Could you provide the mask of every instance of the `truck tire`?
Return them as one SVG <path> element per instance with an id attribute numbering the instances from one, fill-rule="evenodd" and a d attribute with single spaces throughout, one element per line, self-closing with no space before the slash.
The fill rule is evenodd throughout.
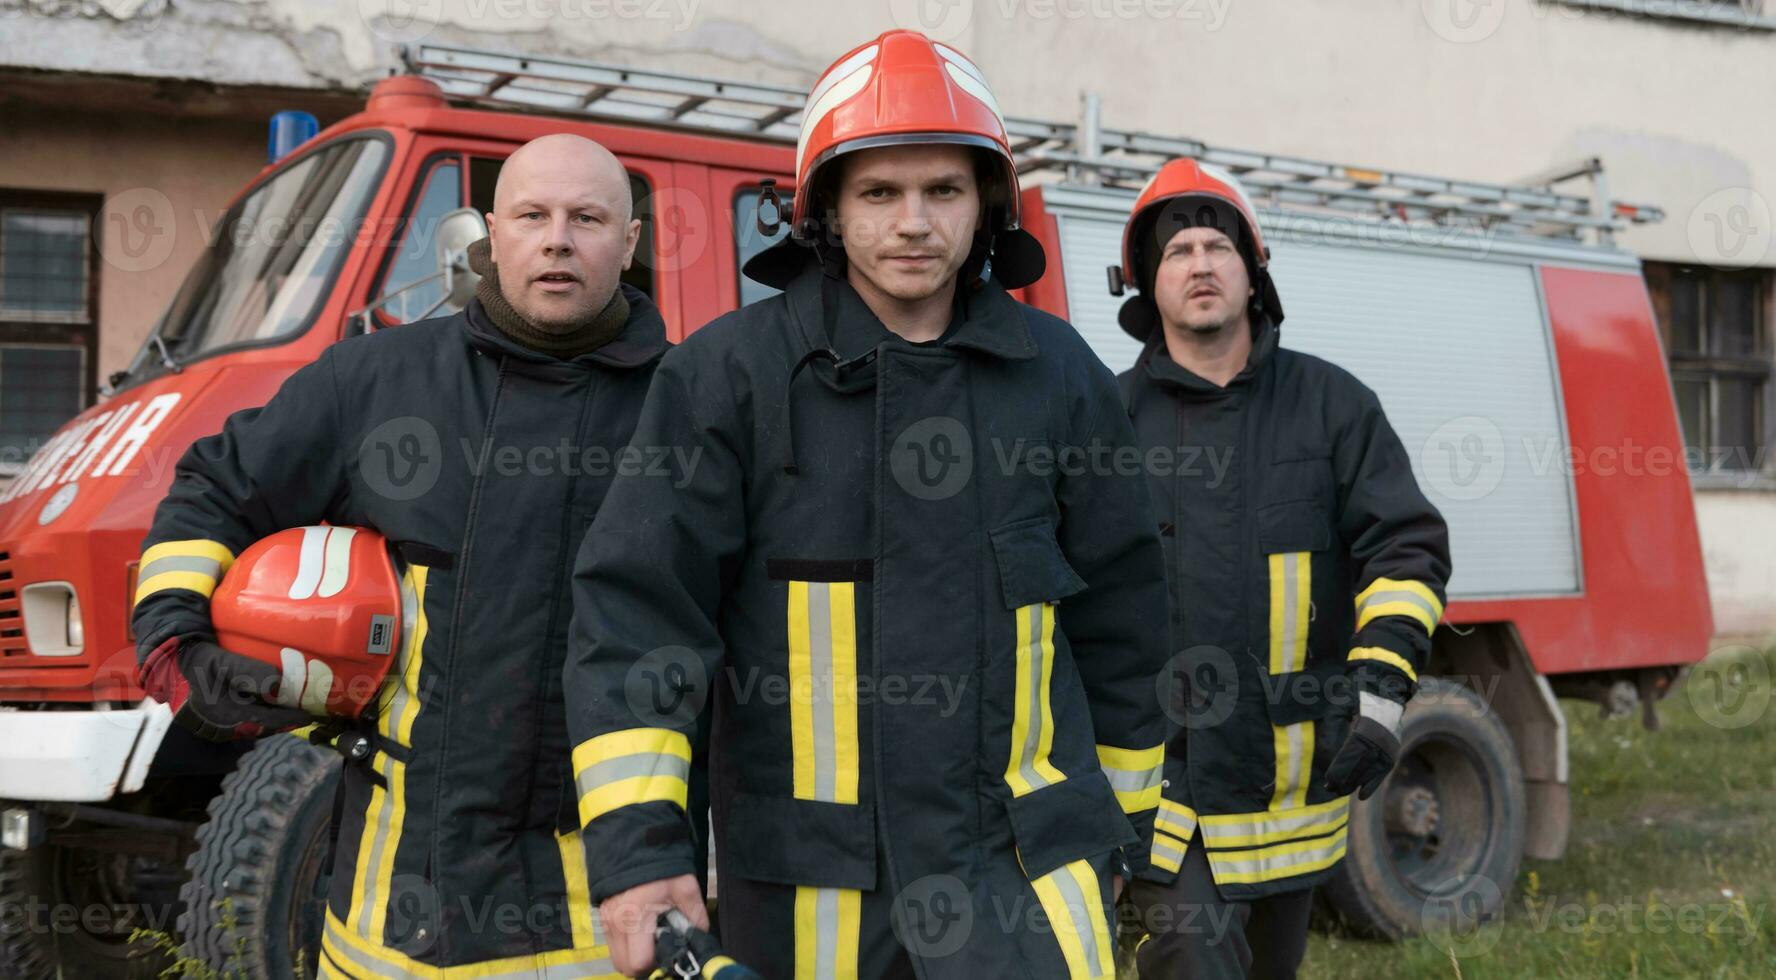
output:
<path id="1" fill-rule="evenodd" d="M 1525 789 L 1516 747 L 1507 728 L 1482 698 L 1464 686 L 1438 678 L 1426 678 L 1402 718 L 1400 761 L 1391 775 L 1368 801 L 1352 801 L 1347 855 L 1320 889 L 1321 900 L 1333 917 L 1358 936 L 1395 941 L 1431 928 L 1471 928 L 1498 915 L 1514 883 L 1524 847 Z"/>
<path id="2" fill-rule="evenodd" d="M 178 922 L 186 956 L 198 959 L 232 980 L 271 980 L 316 976 L 331 857 L 329 830 L 341 768 L 339 756 L 290 735 L 265 737 L 241 759 L 208 807 L 209 818 L 197 832 L 197 849 L 186 861 L 189 879 L 181 891 L 185 909 Z"/>
<path id="3" fill-rule="evenodd" d="M 129 941 L 131 932 L 138 926 L 150 927 L 167 917 L 133 919 L 145 910 L 132 886 L 136 875 L 159 876 L 170 900 L 170 872 L 177 868 L 122 856 L 43 844 L 23 852 L 0 847 L 0 976 L 12 980 L 137 980 L 151 980 L 170 964 L 170 958 L 150 940 Z M 93 912 L 106 913 L 98 919 L 87 918 Z"/>

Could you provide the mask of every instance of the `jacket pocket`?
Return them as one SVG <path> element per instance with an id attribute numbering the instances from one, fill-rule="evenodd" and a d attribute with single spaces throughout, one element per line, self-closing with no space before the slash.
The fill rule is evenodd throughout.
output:
<path id="1" fill-rule="evenodd" d="M 1060 548 L 1052 522 L 1045 516 L 1013 523 L 989 533 L 1000 575 L 1003 600 L 1007 609 L 1015 610 L 1039 602 L 1052 603 L 1085 590 L 1087 584 L 1070 566 Z"/>
<path id="2" fill-rule="evenodd" d="M 1324 505 L 1317 501 L 1296 501 L 1262 508 L 1257 512 L 1258 540 L 1261 553 L 1272 554 L 1306 551 L 1322 551 L 1330 548 L 1332 534 Z"/>
<path id="3" fill-rule="evenodd" d="M 1140 841 L 1103 778 L 1081 778 L 1067 780 L 1027 794 L 1007 799 L 1006 803 L 1020 862 L 1028 878 L 1034 880 L 1073 861 L 1136 845 Z"/>
<path id="4" fill-rule="evenodd" d="M 873 890 L 876 883 L 876 842 L 873 805 L 832 803 L 738 792 L 728 810 L 721 857 L 724 869 L 744 879 L 777 884 Z"/>

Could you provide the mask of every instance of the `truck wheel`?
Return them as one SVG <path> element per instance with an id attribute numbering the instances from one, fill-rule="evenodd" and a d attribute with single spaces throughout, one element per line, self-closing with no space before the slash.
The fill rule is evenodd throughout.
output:
<path id="1" fill-rule="evenodd" d="M 149 940 L 129 940 L 136 927 L 166 929 L 177 865 L 111 853 L 46 844 L 24 852 L 0 848 L 0 976 L 13 980 L 76 980 L 151 980 L 170 964 L 170 959 Z M 151 901 L 151 895 L 163 895 L 168 902 Z"/>
<path id="2" fill-rule="evenodd" d="M 338 755 L 291 736 L 271 736 L 260 741 L 222 782 L 221 791 L 208 805 L 209 820 L 197 831 L 198 848 L 185 863 L 190 876 L 181 893 L 186 909 L 178 921 L 186 953 L 235 980 L 265 980 L 316 976 L 330 867 L 329 827 L 341 769 Z"/>
<path id="3" fill-rule="evenodd" d="M 1462 685 L 1427 677 L 1403 716 L 1400 762 L 1369 801 L 1352 801 L 1347 855 L 1320 889 L 1334 916 L 1358 935 L 1393 941 L 1442 925 L 1466 929 L 1491 919 L 1501 910 L 1519 869 L 1524 843 L 1525 790 L 1516 748 L 1507 728 L 1481 697 Z M 1461 922 L 1445 921 L 1454 914 Z"/>

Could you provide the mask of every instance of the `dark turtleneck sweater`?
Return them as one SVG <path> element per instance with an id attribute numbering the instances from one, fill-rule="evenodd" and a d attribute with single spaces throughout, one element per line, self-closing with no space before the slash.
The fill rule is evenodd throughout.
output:
<path id="1" fill-rule="evenodd" d="M 545 326 L 530 321 L 512 306 L 501 290 L 497 266 L 491 257 L 491 240 L 484 238 L 468 246 L 470 268 L 480 276 L 476 294 L 492 323 L 513 341 L 529 349 L 565 360 L 571 359 L 598 349 L 621 334 L 629 317 L 630 307 L 620 288 L 613 290 L 612 295 L 600 310 L 584 320 L 569 324 Z"/>

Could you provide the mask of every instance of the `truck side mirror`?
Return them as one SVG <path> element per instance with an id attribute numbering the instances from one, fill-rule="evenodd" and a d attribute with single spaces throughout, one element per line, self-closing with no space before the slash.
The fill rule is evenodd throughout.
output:
<path id="1" fill-rule="evenodd" d="M 435 241 L 438 268 L 444 275 L 446 286 L 446 304 L 458 309 L 464 307 L 475 294 L 481 276 L 470 269 L 467 254 L 468 246 L 489 235 L 483 216 L 472 207 L 464 207 L 449 212 L 441 218 Z"/>

